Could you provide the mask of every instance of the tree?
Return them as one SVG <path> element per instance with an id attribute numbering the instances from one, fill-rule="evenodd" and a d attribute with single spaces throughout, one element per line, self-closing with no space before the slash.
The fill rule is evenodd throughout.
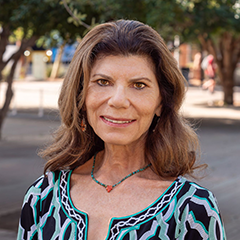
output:
<path id="1" fill-rule="evenodd" d="M 61 5 L 59 0 L 42 0 L 40 4 L 38 0 L 0 0 L 1 9 L 0 14 L 0 25 L 1 29 L 0 34 L 0 81 L 5 80 L 8 84 L 4 103 L 0 110 L 0 139 L 1 137 L 1 131 L 4 120 L 6 116 L 14 93 L 13 92 L 12 87 L 14 74 L 18 61 L 28 47 L 33 46 L 41 36 L 49 36 L 53 29 L 57 29 L 60 35 L 66 42 L 75 40 L 79 36 L 83 34 L 86 29 L 83 25 L 77 26 L 67 21 L 69 15 L 63 5 Z M 17 29 L 22 33 L 19 39 L 20 43 L 19 49 L 6 60 L 4 62 L 3 57 L 6 47 L 9 43 L 10 36 L 13 36 Z M 2 74 L 3 70 L 11 61 L 12 64 L 8 75 L 4 80 Z M 84 18 L 83 14 L 82 18 Z"/>
<path id="2" fill-rule="evenodd" d="M 184 41 L 194 41 L 198 40 L 201 44 L 203 48 L 213 55 L 217 63 L 219 76 L 224 92 L 224 104 L 233 105 L 234 72 L 240 59 L 240 0 L 207 0 L 203 1 L 199 0 L 172 0 L 168 1 L 158 0 L 146 0 L 148 10 L 147 23 L 155 27 L 162 35 L 171 33 L 172 34 L 179 34 Z"/>
<path id="3" fill-rule="evenodd" d="M 8 84 L 7 90 L 6 92 L 5 101 L 0 111 L 0 138 L 1 136 L 1 131 L 2 125 L 7 113 L 11 100 L 13 96 L 13 92 L 12 88 L 13 78 L 17 63 L 25 50 L 29 46 L 33 45 L 38 37 L 33 35 L 30 32 L 30 28 L 27 26 L 25 21 L 23 21 L 22 38 L 21 44 L 17 52 L 16 52 L 10 57 L 5 61 L 3 59 L 3 55 L 6 50 L 6 47 L 9 42 L 9 38 L 13 31 L 20 27 L 18 20 L 19 20 L 18 12 L 19 4 L 23 4 L 23 1 L 4 1 L 0 1 L 1 6 L 0 19 L 0 24 L 2 29 L 0 37 L 0 80 L 2 80 L 2 71 L 11 60 L 12 64 L 9 74 L 5 80 Z"/>

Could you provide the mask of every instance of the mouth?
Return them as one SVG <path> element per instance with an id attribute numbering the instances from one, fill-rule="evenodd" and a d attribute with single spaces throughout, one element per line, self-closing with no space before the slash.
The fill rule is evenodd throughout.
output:
<path id="1" fill-rule="evenodd" d="M 115 124 L 127 124 L 132 122 L 136 120 L 124 119 L 114 119 L 103 116 L 101 116 L 102 119 L 108 122 Z"/>

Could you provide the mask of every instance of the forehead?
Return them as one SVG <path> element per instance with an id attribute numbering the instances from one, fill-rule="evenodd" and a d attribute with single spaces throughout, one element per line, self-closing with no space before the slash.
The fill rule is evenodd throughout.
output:
<path id="1" fill-rule="evenodd" d="M 120 67 L 124 67 L 125 69 L 129 68 L 129 70 L 133 67 L 141 72 L 142 70 L 144 73 L 144 69 L 148 69 L 148 71 L 151 70 L 156 77 L 156 69 L 155 65 L 153 61 L 150 56 L 144 55 L 131 54 L 127 55 L 109 55 L 99 54 L 95 59 L 90 70 L 90 76 L 97 69 L 101 68 L 102 69 L 106 68 L 107 70 L 108 66 L 110 71 L 112 66 Z M 127 65 L 130 64 L 132 65 Z"/>

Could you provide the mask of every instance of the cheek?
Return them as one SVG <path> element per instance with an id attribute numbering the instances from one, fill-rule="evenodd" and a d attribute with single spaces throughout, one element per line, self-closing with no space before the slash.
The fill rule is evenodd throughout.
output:
<path id="1" fill-rule="evenodd" d="M 86 108 L 87 118 L 88 123 L 92 126 L 93 121 L 94 117 L 94 113 L 96 108 L 94 103 L 95 101 L 89 96 L 87 96 L 86 99 L 85 104 Z"/>
<path id="2" fill-rule="evenodd" d="M 93 127 L 94 127 L 99 119 L 98 120 L 99 115 L 102 110 L 103 105 L 101 99 L 99 98 L 97 98 L 90 96 L 86 98 L 86 110 L 88 123 Z"/>
<path id="3" fill-rule="evenodd" d="M 143 107 L 138 110 L 140 114 L 142 122 L 143 123 L 147 125 L 150 125 L 152 121 L 155 114 L 156 107 L 155 109 L 153 105 L 145 105 L 145 104 L 141 106 Z"/>
<path id="4" fill-rule="evenodd" d="M 97 108 L 97 105 L 99 101 L 99 96 L 101 96 L 101 94 L 97 94 L 97 93 L 92 87 L 88 89 L 86 96 L 85 103 L 87 112 L 90 111 L 88 112 L 92 111 Z"/>
<path id="5" fill-rule="evenodd" d="M 155 113 L 160 107 L 159 107 L 161 103 L 159 102 L 161 101 L 160 96 L 159 96 L 156 94 L 150 94 L 145 98 L 141 100 L 141 104 L 140 105 L 143 112 L 143 114 L 148 115 L 154 115 Z"/>

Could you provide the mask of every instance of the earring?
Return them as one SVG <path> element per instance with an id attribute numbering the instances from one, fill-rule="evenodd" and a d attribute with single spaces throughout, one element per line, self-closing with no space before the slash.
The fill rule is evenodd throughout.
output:
<path id="1" fill-rule="evenodd" d="M 85 118 L 84 117 L 81 121 L 80 127 L 83 133 L 84 131 L 85 133 L 87 126 L 85 122 Z"/>

